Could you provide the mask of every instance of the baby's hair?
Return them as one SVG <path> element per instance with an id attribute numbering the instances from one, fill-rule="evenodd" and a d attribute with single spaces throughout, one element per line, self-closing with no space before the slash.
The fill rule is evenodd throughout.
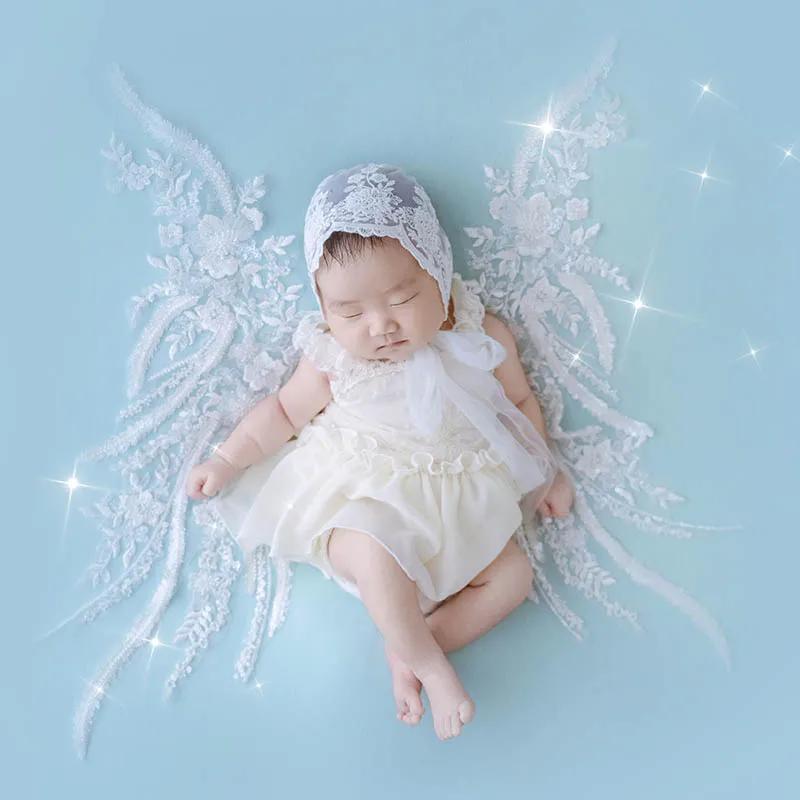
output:
<path id="1" fill-rule="evenodd" d="M 324 241 L 323 252 L 320 262 L 319 270 L 329 268 L 333 261 L 343 266 L 347 257 L 352 258 L 359 256 L 367 249 L 372 250 L 376 248 L 385 246 L 387 241 L 391 237 L 369 236 L 365 237 L 356 233 L 335 231 Z M 455 308 L 452 296 L 449 301 L 448 316 L 445 322 L 451 326 L 455 325 Z M 317 292 L 319 288 L 317 283 Z"/>
<path id="2" fill-rule="evenodd" d="M 359 234 L 340 231 L 334 231 L 323 244 L 323 252 L 320 263 L 320 268 L 329 267 L 333 261 L 340 265 L 344 264 L 346 258 L 353 258 L 359 256 L 367 249 L 371 250 L 385 245 L 385 237 L 373 236 L 364 237 Z"/>

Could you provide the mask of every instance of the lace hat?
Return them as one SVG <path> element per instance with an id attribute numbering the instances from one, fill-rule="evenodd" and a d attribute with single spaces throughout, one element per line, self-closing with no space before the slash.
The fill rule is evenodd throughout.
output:
<path id="1" fill-rule="evenodd" d="M 304 251 L 311 283 L 319 301 L 314 275 L 319 266 L 325 242 L 333 232 L 348 232 L 363 235 L 395 238 L 438 283 L 445 309 L 449 303 L 453 270 L 451 245 L 441 225 L 428 195 L 418 182 L 398 168 L 388 165 L 370 163 L 339 171 L 325 178 L 314 193 L 306 214 L 304 233 Z"/>

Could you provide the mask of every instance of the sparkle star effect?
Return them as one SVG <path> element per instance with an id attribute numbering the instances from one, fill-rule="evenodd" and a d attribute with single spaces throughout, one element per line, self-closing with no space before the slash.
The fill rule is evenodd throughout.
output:
<path id="1" fill-rule="evenodd" d="M 569 362 L 567 365 L 567 374 L 579 363 L 587 367 L 591 368 L 591 365 L 588 363 L 590 359 L 593 360 L 591 356 L 585 352 L 589 342 L 585 342 L 578 350 L 570 353 L 571 357 Z"/>
<path id="2" fill-rule="evenodd" d="M 701 172 L 686 169 L 682 169 L 682 171 L 700 178 L 695 204 L 695 207 L 699 201 L 700 195 L 707 181 L 711 181 L 719 183 L 727 184 L 730 182 L 711 176 L 708 171 L 713 149 L 711 154 L 710 154 L 705 166 Z"/>
<path id="3" fill-rule="evenodd" d="M 154 655 L 157 649 L 162 648 L 177 650 L 179 649 L 160 640 L 158 631 L 154 636 L 145 640 L 145 643 L 150 645 L 151 650 L 150 651 L 145 672 L 145 680 L 149 674 L 150 669 Z"/>
<path id="4" fill-rule="evenodd" d="M 765 350 L 768 345 L 762 346 L 758 348 L 754 347 L 746 331 L 742 331 L 747 342 L 748 350 L 736 359 L 738 361 L 749 358 L 753 359 L 760 370 L 761 368 L 761 364 L 758 358 L 758 354 Z"/>
<path id="5" fill-rule="evenodd" d="M 555 133 L 566 135 L 580 136 L 577 132 L 555 127 L 551 118 L 552 97 L 551 97 L 544 120 L 534 123 L 521 122 L 508 119 L 507 123 L 537 129 L 542 133 L 542 141 L 539 161 L 540 167 L 544 157 L 544 153 L 547 141 L 550 136 Z"/>
<path id="6" fill-rule="evenodd" d="M 655 260 L 655 246 L 650 253 L 643 278 L 640 292 L 633 300 L 622 298 L 614 298 L 632 306 L 634 311 L 625 341 L 622 350 L 620 361 L 627 351 L 632 337 L 635 324 L 638 316 L 641 311 L 649 308 L 643 300 L 643 296 L 650 273 Z"/>
<path id="7" fill-rule="evenodd" d="M 89 688 L 93 690 L 96 695 L 104 700 L 109 699 L 123 706 L 125 705 L 115 697 L 117 696 L 112 695 L 100 685 L 95 684 L 85 679 L 84 682 Z"/>
<path id="8" fill-rule="evenodd" d="M 785 164 L 787 160 L 800 161 L 800 155 L 797 149 L 797 141 L 787 148 L 778 145 L 774 145 L 783 153 L 783 157 L 777 169 L 780 170 Z"/>
<path id="9" fill-rule="evenodd" d="M 610 299 L 627 304 L 633 308 L 633 313 L 628 331 L 620 353 L 620 364 L 624 358 L 629 346 L 637 319 L 641 312 L 653 312 L 662 315 L 684 319 L 690 319 L 687 315 L 655 307 L 645 302 L 644 295 L 648 279 L 654 263 L 656 254 L 655 247 L 650 254 L 643 278 L 640 292 L 633 298 L 622 298 L 611 295 L 603 295 Z"/>
<path id="10" fill-rule="evenodd" d="M 583 363 L 582 358 L 583 346 L 579 351 L 573 354 L 569 367 L 570 370 L 577 362 Z"/>
<path id="11" fill-rule="evenodd" d="M 697 98 L 690 114 L 693 114 L 699 104 L 705 97 L 709 96 L 717 99 L 729 106 L 735 108 L 735 105 L 723 97 L 712 88 L 712 80 L 702 83 L 692 80 L 692 82 L 700 89 L 700 93 Z"/>
<path id="12" fill-rule="evenodd" d="M 48 482 L 66 486 L 69 492 L 68 497 L 61 537 L 63 544 L 66 534 L 72 502 L 73 494 L 79 489 L 86 489 L 99 490 L 99 487 L 88 484 L 81 483 L 77 477 L 76 473 L 77 467 L 77 462 L 73 469 L 72 475 L 65 480 L 61 480 L 46 478 Z"/>

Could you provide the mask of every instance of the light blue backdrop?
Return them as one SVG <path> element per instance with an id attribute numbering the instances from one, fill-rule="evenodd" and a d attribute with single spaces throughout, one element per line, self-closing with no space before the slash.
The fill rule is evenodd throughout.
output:
<path id="1" fill-rule="evenodd" d="M 355 797 L 720 798 L 796 798 L 791 782 L 800 739 L 795 575 L 800 554 L 797 520 L 798 266 L 797 223 L 800 165 L 777 148 L 800 138 L 796 3 L 768 0 L 743 13 L 724 2 L 429 2 L 167 3 L 53 2 L 6 6 L 0 31 L 3 291 L 2 322 L 5 516 L 4 627 L 4 797 L 15 798 Z M 152 279 L 143 255 L 158 246 L 146 196 L 107 194 L 100 152 L 113 129 L 138 150 L 148 143 L 118 103 L 106 80 L 111 63 L 119 61 L 145 98 L 212 147 L 237 180 L 266 172 L 270 189 L 264 203 L 274 232 L 299 232 L 305 204 L 320 177 L 340 165 L 367 159 L 395 161 L 449 189 L 441 215 L 450 232 L 489 220 L 481 164 L 508 166 L 524 132 L 503 120 L 534 119 L 552 92 L 582 74 L 610 35 L 621 41 L 610 87 L 622 96 L 631 138 L 594 158 L 593 213 L 605 224 L 599 249 L 639 283 L 655 246 L 647 301 L 686 316 L 642 315 L 618 378 L 624 410 L 658 430 L 645 455 L 652 475 L 692 499 L 681 512 L 688 521 L 742 525 L 742 532 L 710 535 L 685 544 L 628 534 L 627 546 L 695 593 L 723 623 L 732 643 L 734 670 L 727 674 L 700 633 L 665 605 L 621 584 L 620 597 L 638 604 L 648 628 L 642 636 L 589 610 L 593 636 L 580 646 L 545 612 L 531 605 L 456 659 L 479 707 L 479 719 L 456 743 L 439 744 L 429 724 L 412 731 L 397 725 L 378 638 L 359 605 L 316 574 L 300 569 L 289 621 L 261 658 L 262 696 L 235 683 L 230 674 L 243 623 L 227 629 L 175 702 L 161 703 L 160 690 L 171 663 L 167 649 L 134 659 L 101 712 L 87 763 L 77 761 L 71 744 L 71 715 L 86 680 L 140 608 L 132 601 L 89 629 L 73 627 L 40 644 L 34 641 L 88 595 L 74 584 L 94 551 L 94 529 L 75 513 L 62 540 L 66 490 L 43 479 L 65 478 L 80 450 L 107 438 L 123 400 L 124 362 L 133 341 L 124 312 L 126 301 Z M 708 183 L 695 206 L 697 178 L 680 169 L 701 171 L 714 147 L 708 172 L 729 182 Z M 690 116 L 701 83 L 709 79 L 721 97 L 705 97 Z M 761 365 L 746 357 L 744 329 L 758 348 Z M 622 305 L 611 313 L 622 332 L 630 316 Z"/>

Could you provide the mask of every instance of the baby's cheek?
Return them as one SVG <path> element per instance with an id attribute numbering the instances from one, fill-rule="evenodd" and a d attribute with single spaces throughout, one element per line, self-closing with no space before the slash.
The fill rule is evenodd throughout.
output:
<path id="1" fill-rule="evenodd" d="M 433 334 L 432 328 L 435 327 L 435 320 L 422 311 L 415 314 L 409 322 L 408 328 L 410 335 L 417 339 L 430 338 Z"/>

